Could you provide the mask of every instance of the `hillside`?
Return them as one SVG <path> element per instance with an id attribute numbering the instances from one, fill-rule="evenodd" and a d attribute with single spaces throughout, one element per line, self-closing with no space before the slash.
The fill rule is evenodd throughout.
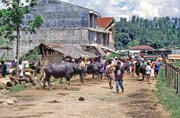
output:
<path id="1" fill-rule="evenodd" d="M 172 48 L 177 47 L 175 48 L 180 48 L 180 18 L 160 17 L 156 17 L 153 19 L 146 19 L 140 18 L 136 16 L 133 16 L 128 22 L 126 18 L 120 18 L 120 22 L 119 20 L 116 24 L 116 30 L 115 45 L 116 49 L 124 49 L 130 46 L 141 45 L 149 45 L 157 49 L 166 47 L 167 48 Z"/>

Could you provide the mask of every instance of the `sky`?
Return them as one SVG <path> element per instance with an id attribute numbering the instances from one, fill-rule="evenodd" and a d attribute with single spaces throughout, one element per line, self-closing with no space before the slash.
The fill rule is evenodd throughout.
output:
<path id="1" fill-rule="evenodd" d="M 61 0 L 63 1 L 78 5 L 86 7 L 94 10 L 100 13 L 101 13 L 102 16 L 112 16 L 116 18 L 117 21 L 120 17 L 125 17 L 129 19 L 130 18 L 134 15 L 140 16 L 141 17 L 150 19 L 154 17 L 162 17 L 166 16 L 175 17 L 180 17 L 180 0 Z"/>
<path id="2" fill-rule="evenodd" d="M 166 16 L 175 17 L 180 17 L 180 0 L 60 0 L 81 6 L 91 9 L 92 9 L 100 13 L 102 16 L 107 17 L 113 17 L 117 20 L 121 17 L 125 17 L 129 19 L 130 18 L 134 15 L 140 16 L 141 17 L 150 19 L 154 17 L 162 17 Z M 2 7 L 1 0 L 0 1 L 0 8 Z"/>

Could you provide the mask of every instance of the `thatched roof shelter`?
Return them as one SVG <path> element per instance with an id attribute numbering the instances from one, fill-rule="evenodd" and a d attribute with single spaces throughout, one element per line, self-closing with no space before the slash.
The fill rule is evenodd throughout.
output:
<path id="1" fill-rule="evenodd" d="M 94 58 L 98 56 L 93 54 L 92 54 L 88 52 L 82 50 L 80 46 L 81 45 L 69 44 L 43 44 L 41 45 L 47 46 L 53 50 L 57 51 L 61 53 L 66 57 L 67 56 L 69 56 L 76 59 L 82 57 Z"/>
<path id="2" fill-rule="evenodd" d="M 107 56 L 109 54 L 114 53 L 118 53 L 116 51 L 110 48 L 97 44 L 83 44 L 85 45 L 81 45 L 83 49 L 84 50 L 90 52 L 99 56 Z"/>
<path id="3" fill-rule="evenodd" d="M 36 50 L 38 49 L 40 50 L 40 54 L 38 54 L 42 56 L 41 57 L 39 61 L 40 61 L 45 65 L 47 65 L 49 63 L 60 63 L 63 59 L 65 57 L 70 57 L 76 59 L 80 58 L 81 57 L 94 58 L 98 56 L 95 55 L 82 50 L 80 45 L 70 44 L 65 44 L 59 43 L 61 44 L 45 43 L 41 43 L 41 44 L 30 50 L 27 54 L 31 53 Z"/>

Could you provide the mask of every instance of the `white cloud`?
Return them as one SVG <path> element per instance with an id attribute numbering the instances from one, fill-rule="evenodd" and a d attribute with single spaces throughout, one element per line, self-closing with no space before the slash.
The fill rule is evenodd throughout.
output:
<path id="1" fill-rule="evenodd" d="M 161 17 L 165 16 L 176 17 L 180 17 L 180 0 L 61 0 L 63 1 L 78 5 L 88 8 L 92 9 L 102 14 L 102 16 L 112 16 L 116 18 L 117 19 L 119 19 L 119 17 L 124 17 L 129 18 L 134 15 L 137 15 L 146 18 L 151 18 L 157 16 Z M 3 7 L 2 2 L 2 0 L 0 0 L 0 8 L 2 8 Z"/>
<path id="2" fill-rule="evenodd" d="M 151 4 L 146 1 L 141 1 L 139 5 L 138 4 L 138 8 L 137 6 L 132 12 L 133 12 L 133 15 L 137 15 L 141 17 L 147 18 L 152 17 L 154 16 L 159 17 L 159 12 L 158 8 L 157 8 Z"/>
<path id="3" fill-rule="evenodd" d="M 124 7 L 119 8 L 119 10 L 126 11 L 130 9 L 126 6 L 122 6 Z"/>
<path id="4" fill-rule="evenodd" d="M 100 13 L 103 15 L 101 16 L 112 16 L 116 18 L 123 17 L 121 16 L 129 18 L 134 15 L 137 15 L 146 18 L 151 18 L 156 16 L 161 17 L 165 16 L 176 17 L 180 17 L 180 0 L 87 0 L 89 1 L 81 0 L 62 0 L 64 1 L 79 5 L 81 6 L 95 10 Z"/>

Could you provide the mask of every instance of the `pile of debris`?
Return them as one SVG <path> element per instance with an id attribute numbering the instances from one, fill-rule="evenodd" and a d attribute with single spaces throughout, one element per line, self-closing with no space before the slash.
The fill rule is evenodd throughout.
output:
<path id="1" fill-rule="evenodd" d="M 9 94 L 9 91 L 5 89 L 4 89 L 0 91 L 0 105 L 13 105 L 17 102 L 17 98 L 13 97 L 11 97 L 7 94 Z"/>
<path id="2" fill-rule="evenodd" d="M 0 78 L 0 90 L 3 89 L 7 89 L 8 87 L 12 87 L 13 86 L 13 82 L 8 76 L 5 78 Z"/>
<path id="3" fill-rule="evenodd" d="M 18 100 L 14 97 L 10 97 L 9 95 L 10 91 L 7 89 L 13 87 L 15 84 L 13 80 L 9 77 L 8 76 L 5 78 L 0 78 L 0 105 L 12 105 L 16 103 L 17 101 Z"/>

